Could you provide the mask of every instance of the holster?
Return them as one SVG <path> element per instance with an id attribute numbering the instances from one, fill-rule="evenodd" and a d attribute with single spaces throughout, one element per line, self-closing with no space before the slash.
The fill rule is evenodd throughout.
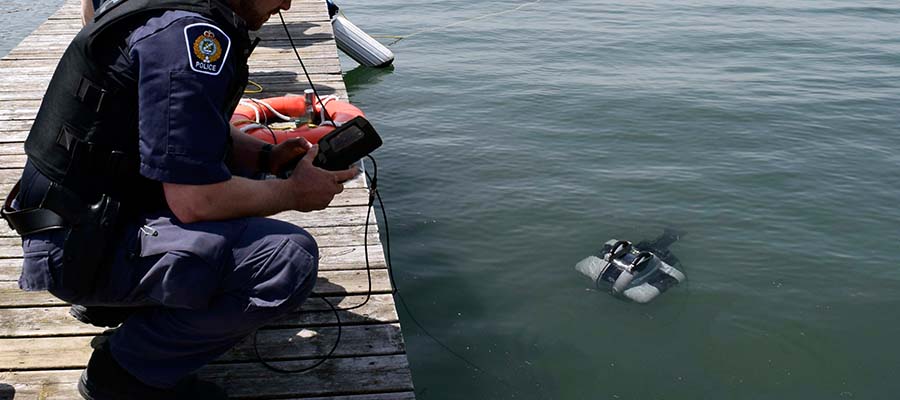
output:
<path id="1" fill-rule="evenodd" d="M 76 195 L 64 187 L 55 183 L 50 185 L 44 198 L 38 207 L 16 210 L 11 207 L 12 200 L 17 195 L 19 187 L 18 182 L 9 195 L 0 213 L 12 229 L 16 230 L 22 237 L 35 233 L 65 228 L 66 232 L 63 247 L 62 278 L 60 284 L 62 288 L 82 294 L 93 292 L 102 266 L 109 264 L 104 262 L 118 225 L 121 208 L 121 203 L 107 195 L 102 195 L 96 203 L 92 204 L 85 203 Z"/>
<path id="2" fill-rule="evenodd" d="M 108 256 L 109 250 L 117 225 L 117 221 L 120 210 L 120 202 L 111 199 L 108 195 L 103 195 L 98 202 L 89 206 L 80 223 L 71 226 L 64 242 L 62 273 L 62 287 L 81 293 L 88 293 L 94 290 L 102 267 L 109 264 L 103 259 Z"/>

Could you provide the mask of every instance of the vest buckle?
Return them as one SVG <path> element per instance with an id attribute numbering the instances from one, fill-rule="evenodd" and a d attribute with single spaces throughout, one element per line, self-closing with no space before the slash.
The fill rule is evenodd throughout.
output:
<path id="1" fill-rule="evenodd" d="M 82 76 L 75 96 L 83 103 L 92 108 L 95 112 L 100 113 L 103 105 L 103 101 L 108 91 L 86 78 Z"/>

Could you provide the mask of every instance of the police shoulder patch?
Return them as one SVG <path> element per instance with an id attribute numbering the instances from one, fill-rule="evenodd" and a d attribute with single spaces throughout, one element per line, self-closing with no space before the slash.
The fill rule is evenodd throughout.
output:
<path id="1" fill-rule="evenodd" d="M 195 72 L 212 75 L 219 75 L 228 55 L 230 48 L 230 38 L 220 29 L 211 24 L 203 23 L 195 23 L 185 27 L 184 32 L 187 46 L 190 68 Z"/>

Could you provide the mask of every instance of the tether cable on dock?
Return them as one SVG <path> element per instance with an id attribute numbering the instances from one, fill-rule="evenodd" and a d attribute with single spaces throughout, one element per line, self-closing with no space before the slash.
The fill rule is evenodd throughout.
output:
<path id="1" fill-rule="evenodd" d="M 295 369 L 288 369 L 275 366 L 263 359 L 259 352 L 257 338 L 258 330 L 253 333 L 253 350 L 258 360 L 265 368 L 278 373 L 303 373 L 313 370 L 331 358 L 338 347 L 342 336 L 342 326 L 339 313 L 343 311 L 350 311 L 361 307 L 368 303 L 372 294 L 372 280 L 371 269 L 368 252 L 368 226 L 375 199 L 378 200 L 384 222 L 385 232 L 385 258 L 391 289 L 391 294 L 398 298 L 412 321 L 423 333 L 442 348 L 475 370 L 489 376 L 515 392 L 516 388 L 505 380 L 482 368 L 445 344 L 429 332 L 415 317 L 412 311 L 399 292 L 393 272 L 391 257 L 390 235 L 386 210 L 382 199 L 378 190 L 377 163 L 371 155 L 366 155 L 373 165 L 373 174 L 369 176 L 368 172 L 364 172 L 370 184 L 370 188 L 364 232 L 364 248 L 368 285 L 365 300 L 357 305 L 345 308 L 337 308 L 323 296 L 321 298 L 329 306 L 331 310 L 311 310 L 306 312 L 321 312 L 330 311 L 334 313 L 337 323 L 338 333 L 334 344 L 328 353 L 311 366 Z M 283 17 L 279 10 L 279 17 L 290 44 L 303 70 L 309 84 L 313 91 L 317 101 L 322 104 L 321 99 L 301 58 Z M 515 9 L 503 11 L 502 13 L 514 11 L 527 5 L 542 2 L 539 0 L 521 5 Z M 334 124 L 331 116 L 325 111 L 323 114 Z M 478 18 L 484 18 L 492 15 L 486 15 Z"/>

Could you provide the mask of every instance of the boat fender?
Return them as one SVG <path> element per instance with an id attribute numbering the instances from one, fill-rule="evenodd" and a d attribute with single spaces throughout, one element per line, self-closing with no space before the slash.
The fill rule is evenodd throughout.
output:
<path id="1" fill-rule="evenodd" d="M 335 40 L 339 49 L 363 66 L 380 68 L 389 66 L 394 61 L 394 56 L 393 52 L 341 15 L 336 15 L 332 20 L 332 24 Z"/>
<path id="2" fill-rule="evenodd" d="M 593 280 L 598 288 L 609 288 L 612 295 L 629 299 L 638 303 L 648 303 L 673 286 L 685 280 L 685 275 L 679 270 L 663 261 L 659 256 L 650 251 L 636 249 L 630 242 L 622 240 L 611 240 L 606 242 L 598 254 L 587 257 L 576 264 L 575 269 Z"/>

